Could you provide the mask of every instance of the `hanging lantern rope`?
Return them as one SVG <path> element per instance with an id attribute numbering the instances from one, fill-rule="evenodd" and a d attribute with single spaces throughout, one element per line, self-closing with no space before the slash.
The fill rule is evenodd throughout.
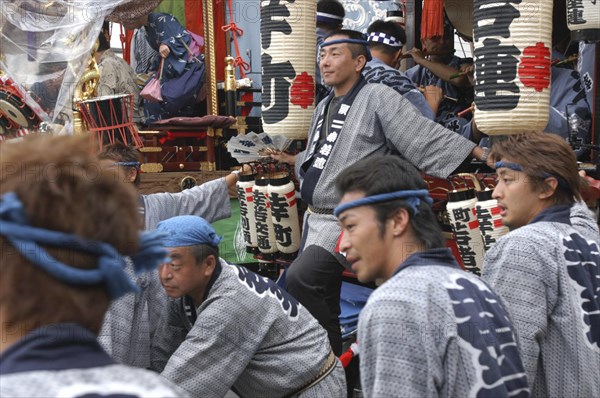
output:
<path id="1" fill-rule="evenodd" d="M 229 16 L 230 23 L 221 27 L 224 32 L 230 32 L 232 36 L 234 43 L 235 50 L 237 55 L 234 60 L 233 64 L 235 67 L 239 67 L 240 72 L 240 76 L 242 79 L 247 77 L 244 71 L 250 70 L 250 64 L 241 57 L 240 52 L 238 41 L 238 37 L 243 36 L 244 32 L 240 27 L 238 27 L 234 20 L 232 8 L 232 0 L 228 0 Z"/>

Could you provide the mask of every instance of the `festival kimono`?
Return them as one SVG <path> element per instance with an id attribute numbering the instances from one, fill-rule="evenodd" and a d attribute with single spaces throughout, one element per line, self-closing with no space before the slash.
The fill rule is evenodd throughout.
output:
<path id="1" fill-rule="evenodd" d="M 434 176 L 445 178 L 470 156 L 475 144 L 421 115 L 411 103 L 391 88 L 381 84 L 365 84 L 362 78 L 352 90 L 355 91 L 345 96 L 337 114 L 333 118 L 330 130 L 323 145 L 318 146 L 325 108 L 331 97 L 321 102 L 315 110 L 309 134 L 307 148 L 296 157 L 296 175 L 300 176 L 302 199 L 314 209 L 305 216 L 303 235 L 303 247 L 315 244 L 333 252 L 341 230 L 332 210 L 339 202 L 335 187 L 335 179 L 346 167 L 358 160 L 372 155 L 392 153 L 398 154 L 423 171 Z"/>
<path id="2" fill-rule="evenodd" d="M 574 206 L 553 206 L 541 212 L 530 223 L 511 232 L 503 237 L 486 253 L 482 276 L 503 299 L 515 323 L 522 350 L 522 357 L 534 397 L 600 397 L 600 243 L 598 228 L 589 211 L 583 209 L 581 203 Z"/>
<path id="3" fill-rule="evenodd" d="M 183 397 L 188 395 L 177 387 L 153 372 L 117 364 L 102 349 L 96 340 L 96 336 L 86 329 L 74 323 L 62 323 L 45 326 L 32 331 L 19 341 L 2 353 L 0 365 L 0 396 L 5 397 L 100 397 Z"/>
<path id="4" fill-rule="evenodd" d="M 105 319 L 98 339 L 105 349 L 117 362 L 147 369 L 150 365 L 150 344 L 161 315 L 167 304 L 167 296 L 161 285 L 157 272 L 152 272 L 134 276 L 132 265 L 128 262 L 126 270 L 140 288 L 140 292 L 136 294 L 130 293 L 112 302 Z M 160 221 L 179 215 L 198 215 L 211 223 L 231 216 L 230 202 L 226 183 L 223 177 L 177 193 L 159 193 L 142 196 L 142 205 L 140 210 L 144 215 L 146 230 L 153 230 Z"/>
<path id="5" fill-rule="evenodd" d="M 364 396 L 373 398 L 399 396 L 414 397 L 529 397 L 529 389 L 526 374 L 520 356 L 514 328 L 506 309 L 499 297 L 479 277 L 460 269 L 449 249 L 439 248 L 413 254 L 399 266 L 394 275 L 372 293 L 359 317 L 358 332 L 361 383 Z"/>
<path id="6" fill-rule="evenodd" d="M 242 397 L 283 397 L 296 392 L 317 376 L 330 352 L 329 342 L 325 331 L 304 307 L 272 281 L 236 265 L 232 265 L 220 260 L 207 289 L 204 301 L 196 309 L 188 296 L 170 301 L 168 311 L 157 330 L 152 349 L 152 369 L 161 372 L 162 376 L 184 389 L 193 397 L 223 397 L 231 389 Z M 303 397 L 347 397 L 344 370 L 336 357 L 332 372 L 321 381 L 298 396 Z"/>
<path id="7" fill-rule="evenodd" d="M 375 57 L 367 63 L 362 73 L 365 79 L 369 83 L 382 83 L 394 89 L 415 106 L 421 114 L 429 119 L 434 120 L 435 115 L 426 100 L 424 96 L 416 87 L 410 79 L 402 72 L 386 64 L 379 59 Z"/>

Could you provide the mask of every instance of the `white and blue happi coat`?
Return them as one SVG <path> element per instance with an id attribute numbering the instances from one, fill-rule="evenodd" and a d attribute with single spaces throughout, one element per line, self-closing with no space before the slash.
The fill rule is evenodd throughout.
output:
<path id="1" fill-rule="evenodd" d="M 360 373 L 364 397 L 529 397 L 529 389 L 512 322 L 501 300 L 479 277 L 460 269 L 449 249 L 442 248 L 413 254 L 399 266 L 395 274 L 372 293 L 359 317 L 358 336 L 360 351 Z"/>
<path id="2" fill-rule="evenodd" d="M 420 92 L 409 78 L 402 72 L 386 64 L 379 59 L 375 57 L 367 63 L 362 73 L 365 79 L 369 83 L 381 83 L 392 88 L 413 104 L 421 113 L 424 116 L 431 120 L 435 120 L 435 115 L 426 100 L 425 96 Z"/>
<path id="3" fill-rule="evenodd" d="M 600 397 L 600 235 L 591 214 L 580 203 L 573 206 L 553 206 L 543 211 L 527 225 L 517 229 L 504 236 L 486 253 L 482 276 L 502 298 L 513 318 L 522 350 L 522 357 L 532 389 L 532 397 Z"/>
<path id="4" fill-rule="evenodd" d="M 195 309 L 190 298 L 186 296 L 176 300 L 170 300 L 168 311 L 156 332 L 152 352 L 152 369 L 161 372 L 162 376 L 184 389 L 193 397 L 222 397 L 231 389 L 242 397 L 281 397 L 293 393 L 317 376 L 330 350 L 329 340 L 325 331 L 304 307 L 272 281 L 236 265 L 229 264 L 221 260 L 209 284 L 204 302 Z M 332 372 L 320 382 L 302 393 L 299 397 L 326 397 L 341 398 L 346 396 L 345 373 L 338 359 Z"/>
<path id="5" fill-rule="evenodd" d="M 128 261 L 126 271 L 135 281 L 141 292 L 136 294 L 130 293 L 114 301 L 107 312 L 99 338 L 101 345 L 117 362 L 147 369 L 150 365 L 150 346 L 153 334 L 162 313 L 167 307 L 167 296 L 159 280 L 157 272 L 150 272 L 135 276 L 132 264 Z M 197 215 L 211 222 L 230 217 L 231 209 L 227 186 L 224 178 L 220 178 L 178 193 L 161 193 L 142 195 L 145 226 L 146 230 L 153 230 L 160 221 L 179 215 Z"/>
<path id="6" fill-rule="evenodd" d="M 2 353 L 0 365 L 0 397 L 7 397 L 104 397 L 108 398 L 163 397 L 182 397 L 188 395 L 168 381 L 153 372 L 117 364 L 102 349 L 96 340 L 96 336 L 86 329 L 74 323 L 52 324 L 32 331 Z"/>
<path id="7" fill-rule="evenodd" d="M 345 112 L 345 121 L 340 129 L 335 128 L 340 125 L 335 123 L 336 116 L 328 140 L 334 132 L 336 136 L 335 143 L 331 146 L 327 143 L 320 149 L 317 144 L 319 139 L 318 121 L 323 113 L 328 100 L 322 101 L 316 108 L 309 133 L 307 150 L 299 153 L 296 159 L 296 174 L 301 182 L 303 190 L 312 190 L 312 200 L 308 203 L 317 208 L 332 209 L 340 202 L 335 189 L 335 180 L 344 169 L 358 160 L 373 155 L 392 153 L 398 154 L 426 173 L 444 178 L 454 171 L 470 154 L 475 144 L 461 136 L 422 116 L 411 103 L 391 88 L 381 84 L 367 84 L 359 91 L 350 107 L 346 108 L 342 105 L 339 112 Z M 303 247 L 315 244 L 333 252 L 341 230 L 336 217 L 331 214 L 306 214 L 304 224 Z M 309 164 L 325 150 L 329 155 L 316 185 L 310 187 L 305 186 L 303 164 Z M 303 200 L 307 201 L 303 194 Z"/>

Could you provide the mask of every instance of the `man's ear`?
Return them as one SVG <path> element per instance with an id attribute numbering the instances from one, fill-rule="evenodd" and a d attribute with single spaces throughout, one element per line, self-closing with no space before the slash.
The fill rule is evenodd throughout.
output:
<path id="1" fill-rule="evenodd" d="M 544 180 L 543 185 L 542 183 L 542 188 L 538 194 L 538 198 L 541 199 L 547 199 L 553 196 L 555 193 L 558 186 L 558 181 L 556 177 L 552 176 L 550 176 Z"/>
<path id="2" fill-rule="evenodd" d="M 356 71 L 359 73 L 363 70 L 367 62 L 366 59 L 367 58 L 363 55 L 358 55 L 356 58 Z"/>
<path id="3" fill-rule="evenodd" d="M 392 223 L 392 232 L 395 237 L 401 236 L 407 231 L 410 220 L 410 215 L 407 209 L 403 208 L 399 208 L 391 219 Z"/>
<path id="4" fill-rule="evenodd" d="M 215 270 L 218 259 L 213 255 L 209 255 L 204 261 L 206 265 L 206 267 L 204 271 L 206 277 L 210 278 Z"/>
<path id="5" fill-rule="evenodd" d="M 131 167 L 130 170 L 128 174 L 128 178 L 129 182 L 134 182 L 137 177 L 137 175 L 139 172 L 135 167 Z"/>

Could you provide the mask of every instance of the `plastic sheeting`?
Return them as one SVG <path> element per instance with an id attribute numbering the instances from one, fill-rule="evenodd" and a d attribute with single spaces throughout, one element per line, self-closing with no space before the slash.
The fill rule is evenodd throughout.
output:
<path id="1" fill-rule="evenodd" d="M 88 65 L 93 47 L 100 32 L 105 17 L 118 5 L 128 0 L 74 0 L 66 1 L 18 0 L 9 2 L 1 1 L 0 20 L 0 68 L 27 93 L 25 100 L 26 104 L 36 111 L 43 122 L 48 122 L 51 132 L 69 134 L 73 131 L 72 99 L 77 83 Z"/>

